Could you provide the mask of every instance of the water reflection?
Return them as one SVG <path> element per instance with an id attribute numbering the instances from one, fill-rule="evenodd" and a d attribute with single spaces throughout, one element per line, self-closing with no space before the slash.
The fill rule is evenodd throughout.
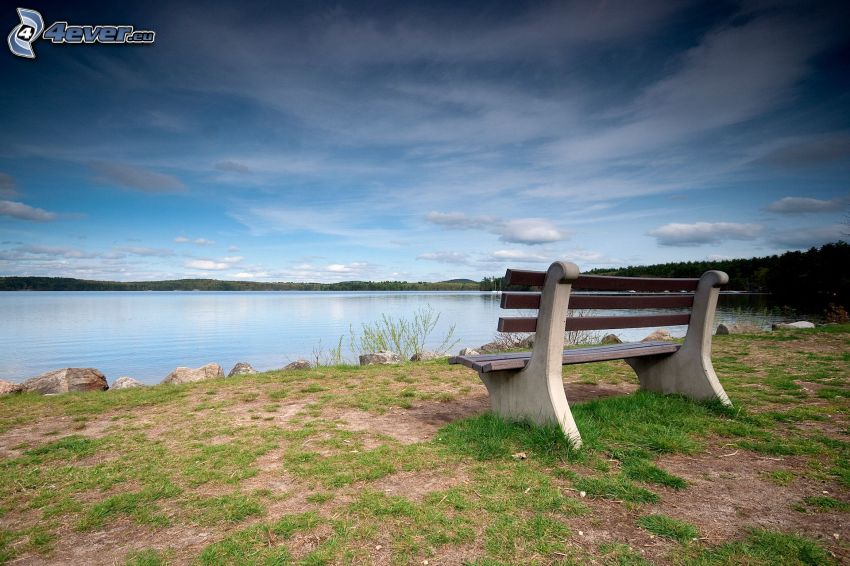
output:
<path id="1" fill-rule="evenodd" d="M 354 358 L 348 350 L 348 330 L 376 320 L 382 315 L 410 317 L 416 309 L 429 306 L 441 315 L 432 339 L 437 343 L 453 324 L 461 346 L 477 346 L 494 338 L 497 318 L 502 315 L 499 294 L 470 292 L 352 292 L 344 293 L 302 292 L 0 292 L 0 378 L 18 381 L 58 367 L 98 367 L 111 381 L 121 375 L 130 375 L 148 383 L 158 382 L 177 365 L 196 366 L 215 361 L 228 370 L 238 361 L 248 361 L 258 369 L 272 369 L 302 357 L 308 357 L 320 341 L 325 348 L 335 345 L 342 334 L 345 357 Z M 721 295 L 718 323 L 742 320 L 766 326 L 780 317 L 766 313 L 771 306 L 767 295 Z M 653 329 L 614 331 L 626 340 L 638 340 Z M 671 327 L 672 334 L 682 336 L 684 328 Z"/>

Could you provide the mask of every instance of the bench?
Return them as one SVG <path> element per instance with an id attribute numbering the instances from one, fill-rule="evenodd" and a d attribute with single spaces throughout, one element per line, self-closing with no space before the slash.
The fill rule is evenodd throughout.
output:
<path id="1" fill-rule="evenodd" d="M 557 423 L 576 448 L 581 445 L 581 438 L 568 404 L 562 379 L 562 365 L 623 359 L 636 372 L 642 390 L 684 395 L 697 400 L 719 399 L 723 404 L 732 405 L 713 369 L 710 357 L 713 321 L 720 287 L 728 282 L 728 275 L 719 271 L 708 271 L 698 279 L 646 278 L 581 275 L 577 266 L 568 262 L 554 262 L 546 272 L 507 270 L 505 285 L 542 287 L 542 293 L 504 292 L 501 297 L 501 308 L 537 310 L 537 317 L 504 317 L 499 319 L 497 331 L 508 333 L 535 333 L 532 352 L 452 357 L 448 363 L 461 364 L 476 370 L 487 388 L 494 412 L 512 420 L 528 420 L 539 424 Z M 655 327 L 670 325 L 688 325 L 687 334 L 682 344 L 670 342 L 639 342 L 564 350 L 565 331 Z M 680 312 L 623 316 L 568 316 L 568 309 L 679 309 Z M 572 288 L 604 293 L 571 296 Z"/>

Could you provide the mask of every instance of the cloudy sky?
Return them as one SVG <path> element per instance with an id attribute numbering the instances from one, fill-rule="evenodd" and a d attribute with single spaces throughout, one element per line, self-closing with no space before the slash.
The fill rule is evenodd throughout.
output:
<path id="1" fill-rule="evenodd" d="M 581 268 L 683 260 L 765 255 L 836 241 L 850 230 L 850 5 L 845 2 L 456 2 L 289 2 L 52 4 L 35 0 L 24 5 L 40 11 L 47 25 L 60 19 L 79 25 L 128 24 L 157 32 L 153 46 L 34 44 L 34 61 L 0 54 L 0 275 L 41 275 L 122 280 L 204 277 L 257 280 L 441 279 L 499 274 L 508 266 L 543 267 L 556 258 L 575 261 Z M 11 4 L 0 13 L 3 35 L 19 22 Z"/>

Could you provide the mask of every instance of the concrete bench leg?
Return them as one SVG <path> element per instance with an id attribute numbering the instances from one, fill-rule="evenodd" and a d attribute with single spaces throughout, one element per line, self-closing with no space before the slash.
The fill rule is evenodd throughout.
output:
<path id="1" fill-rule="evenodd" d="M 657 357 L 635 358 L 625 360 L 634 370 L 639 378 L 641 389 L 666 394 L 680 394 L 696 400 L 705 400 L 718 399 L 725 405 L 731 406 L 731 402 L 716 375 L 710 360 L 703 360 L 701 355 L 696 357 L 687 355 L 682 356 L 683 350 L 679 350 L 676 354 L 664 357 Z"/>
<path id="2" fill-rule="evenodd" d="M 541 298 L 535 339 L 532 353 L 527 365 L 523 370 L 479 373 L 488 390 L 494 412 L 509 419 L 530 421 L 539 424 L 558 424 L 573 446 L 577 448 L 581 445 L 581 439 L 566 398 L 562 377 L 562 355 L 564 344 L 564 335 L 571 283 L 579 277 L 578 267 L 571 263 L 555 262 L 548 269 Z"/>
<path id="3" fill-rule="evenodd" d="M 725 273 L 717 271 L 708 271 L 700 279 L 695 296 L 689 327 L 684 343 L 674 355 L 630 359 L 626 360 L 638 376 L 642 389 L 656 392 L 681 394 L 697 400 L 719 399 L 723 404 L 731 406 L 731 402 L 716 375 L 710 358 L 713 322 L 720 286 L 728 283 L 728 277 Z"/>
<path id="4" fill-rule="evenodd" d="M 493 411 L 497 414 L 511 420 L 525 420 L 538 424 L 558 424 L 566 436 L 575 448 L 580 447 L 582 442 L 568 403 L 565 392 L 559 365 L 557 375 L 549 376 L 542 372 L 531 372 L 527 369 L 520 371 L 500 371 L 479 374 L 488 391 Z"/>

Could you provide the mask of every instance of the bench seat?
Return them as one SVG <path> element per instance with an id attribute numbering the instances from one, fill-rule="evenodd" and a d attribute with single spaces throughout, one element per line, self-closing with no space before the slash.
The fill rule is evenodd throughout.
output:
<path id="1" fill-rule="evenodd" d="M 562 364 L 566 365 L 670 354 L 677 352 L 681 348 L 680 344 L 668 342 L 653 341 L 649 342 L 628 343 L 563 350 Z M 468 356 L 457 356 L 449 359 L 449 364 L 461 364 L 482 373 L 507 370 L 522 370 L 527 364 L 531 357 L 532 352 L 517 352 Z"/>

